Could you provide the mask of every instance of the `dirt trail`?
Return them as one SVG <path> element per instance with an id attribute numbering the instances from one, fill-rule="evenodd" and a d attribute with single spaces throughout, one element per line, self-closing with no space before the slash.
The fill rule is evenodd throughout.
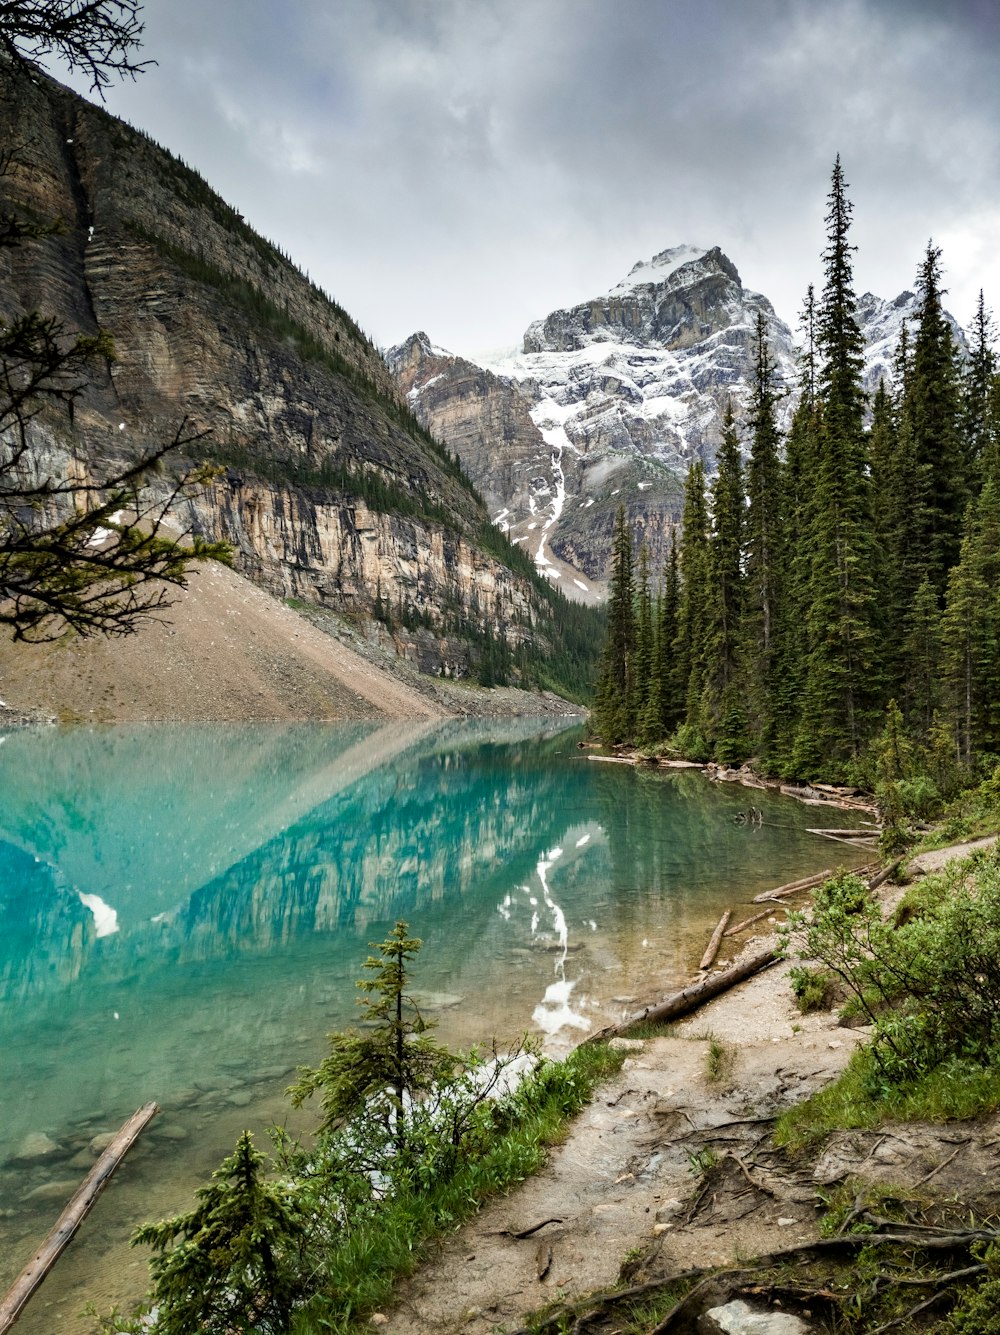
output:
<path id="1" fill-rule="evenodd" d="M 975 1128 L 925 1124 L 833 1134 L 816 1162 L 797 1161 L 771 1149 L 772 1119 L 836 1077 L 868 1030 L 841 1027 L 835 1013 L 799 1014 L 788 979 L 790 962 L 753 977 L 673 1027 L 670 1035 L 633 1043 L 621 1072 L 583 1113 L 542 1171 L 506 1198 L 491 1202 L 402 1288 L 382 1327 L 396 1335 L 461 1332 L 478 1335 L 516 1329 L 527 1314 L 552 1303 L 630 1282 L 660 1278 L 695 1267 L 733 1264 L 737 1257 L 763 1255 L 818 1239 L 822 1190 L 852 1175 L 916 1187 L 933 1176 L 936 1192 L 989 1201 L 1000 1170 L 1000 1115 Z M 992 839 L 936 851 L 917 864 L 917 874 L 968 854 Z M 710 1078 L 710 1048 L 722 1046 L 715 1079 Z M 764 949 L 769 939 L 757 938 L 745 946 L 745 954 Z M 886 885 L 884 902 L 894 903 L 900 891 Z M 530 1237 L 512 1237 L 543 1223 Z"/>
<path id="2" fill-rule="evenodd" d="M 756 977 L 675 1027 L 672 1036 L 647 1040 L 626 1058 L 623 1069 L 575 1123 L 568 1141 L 554 1151 L 546 1167 L 509 1197 L 491 1203 L 404 1287 L 384 1329 L 406 1335 L 459 1331 L 485 1335 L 564 1294 L 614 1285 L 629 1254 L 635 1265 L 652 1250 L 679 1269 L 731 1260 L 734 1246 L 754 1254 L 816 1236 L 815 1189 L 793 1180 L 774 1195 L 750 1190 L 738 1165 L 733 1169 L 750 1200 L 710 1217 L 701 1209 L 697 1223 L 685 1224 L 686 1203 L 698 1186 L 696 1155 L 708 1149 L 721 1158 L 728 1151 L 743 1161 L 768 1143 L 771 1116 L 831 1080 L 842 1068 L 863 1032 L 839 1028 L 833 1015 L 802 1016 L 795 1010 L 784 964 Z M 720 1079 L 708 1079 L 709 1034 L 727 1050 Z M 552 1218 L 558 1219 L 522 1241 L 509 1236 Z M 747 1203 L 742 1225 L 733 1228 Z"/>

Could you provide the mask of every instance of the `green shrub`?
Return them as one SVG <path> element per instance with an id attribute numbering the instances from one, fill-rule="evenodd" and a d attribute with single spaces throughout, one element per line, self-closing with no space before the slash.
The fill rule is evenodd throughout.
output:
<path id="1" fill-rule="evenodd" d="M 827 969 L 793 966 L 790 972 L 790 981 L 799 1011 L 804 1014 L 821 1010 L 829 1010 L 835 1002 L 837 995 L 837 978 Z"/>

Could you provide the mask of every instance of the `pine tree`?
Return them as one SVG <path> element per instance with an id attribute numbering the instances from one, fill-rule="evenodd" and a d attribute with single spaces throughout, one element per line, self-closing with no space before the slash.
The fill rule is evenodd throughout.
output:
<path id="1" fill-rule="evenodd" d="M 709 530 L 704 467 L 700 459 L 695 459 L 690 465 L 686 481 L 679 562 L 680 584 L 680 601 L 678 615 L 678 632 L 675 644 L 679 678 L 683 689 L 684 709 L 683 724 L 687 734 L 684 745 L 694 757 L 706 756 L 707 750 L 702 704 L 707 671 L 707 636 L 709 620 L 710 570 Z"/>
<path id="2" fill-rule="evenodd" d="M 968 495 L 967 464 L 961 436 L 961 404 L 957 350 L 942 304 L 940 250 L 929 244 L 918 274 L 920 298 L 919 322 L 914 341 L 912 367 L 906 384 L 906 408 L 912 433 L 917 473 L 920 532 L 916 545 L 923 555 L 923 574 L 943 597 L 948 571 L 958 561 L 963 516 Z"/>
<path id="3" fill-rule="evenodd" d="M 671 735 L 681 722 L 683 717 L 685 688 L 681 678 L 681 665 L 676 649 L 680 623 L 680 580 L 679 555 L 675 530 L 671 534 L 671 545 L 658 612 L 657 652 L 659 674 L 663 684 L 663 698 L 660 720 L 661 728 L 660 735 L 664 737 Z"/>
<path id="4" fill-rule="evenodd" d="M 591 725 L 596 735 L 609 745 L 633 740 L 636 732 L 634 666 L 636 635 L 632 562 L 632 538 L 622 504 L 617 511 L 612 542 L 612 569 L 609 588 L 607 637 L 598 674 Z"/>
<path id="5" fill-rule="evenodd" d="M 787 559 L 780 450 L 780 435 L 776 418 L 779 394 L 763 315 L 758 312 L 755 333 L 755 357 L 750 406 L 751 448 L 748 470 L 747 559 L 747 618 L 751 672 L 750 688 L 761 744 L 766 753 L 773 749 L 775 730 L 775 703 L 773 699 L 782 578 Z"/>
<path id="6" fill-rule="evenodd" d="M 707 629 L 706 634 L 706 674 L 703 704 L 704 723 L 715 745 L 716 759 L 726 762 L 743 758 L 747 754 L 745 699 L 743 636 L 744 581 L 743 566 L 745 507 L 742 458 L 731 404 L 728 400 L 724 414 L 721 445 L 717 457 L 718 471 L 712 485 L 712 528 L 709 549 Z"/>
<path id="7" fill-rule="evenodd" d="M 329 1131 L 367 1107 L 370 1116 L 384 1116 L 398 1154 L 406 1150 L 406 1102 L 450 1078 L 456 1066 L 455 1056 L 426 1036 L 427 1027 L 413 998 L 407 994 L 410 960 L 420 951 L 421 940 L 409 937 L 406 922 L 399 920 L 387 938 L 370 946 L 379 953 L 366 959 L 363 967 L 376 973 L 374 978 L 358 980 L 358 988 L 376 998 L 360 1000 L 370 1027 L 363 1033 L 348 1031 L 328 1034 L 329 1053 L 317 1068 L 300 1067 L 298 1079 L 288 1090 L 294 1106 L 298 1107 L 315 1092 L 320 1091 L 323 1113 L 320 1131 Z M 389 1092 L 383 1113 L 372 1112 L 371 1098 Z"/>
<path id="8" fill-rule="evenodd" d="M 807 621 L 809 648 L 801 714 L 792 761 L 799 774 L 838 776 L 869 735 L 875 719 L 870 681 L 874 652 L 874 596 L 862 377 L 863 340 L 857 318 L 849 234 L 851 210 L 839 158 L 834 165 L 827 217 L 826 280 L 817 319 L 817 342 L 822 361 L 817 384 L 820 409 L 819 457 L 809 524 L 810 563 Z"/>
<path id="9" fill-rule="evenodd" d="M 637 722 L 644 712 L 651 688 L 654 669 L 655 642 L 650 581 L 650 553 L 648 544 L 644 540 L 640 545 L 636 576 L 635 608 L 636 646 L 634 659 L 632 712 Z"/>
<path id="10" fill-rule="evenodd" d="M 981 482 L 985 466 L 996 455 L 1000 431 L 1000 421 L 995 414 L 997 366 L 994 344 L 994 330 L 991 312 L 985 306 L 983 292 L 980 291 L 971 331 L 969 354 L 962 373 L 962 433 L 967 470 L 971 485 Z"/>
<path id="11" fill-rule="evenodd" d="M 921 739 L 928 739 L 931 735 L 935 717 L 942 705 L 940 675 L 941 665 L 941 613 L 936 592 L 930 581 L 925 579 L 918 589 L 908 612 L 905 638 L 901 645 L 898 680 L 906 701 L 906 716 L 911 732 Z"/>
<path id="12" fill-rule="evenodd" d="M 799 359 L 799 398 L 788 432 L 781 476 L 784 566 L 782 572 L 782 596 L 778 611 L 770 689 L 771 735 L 766 761 L 780 773 L 792 772 L 791 757 L 801 709 L 801 695 L 808 652 L 807 625 L 808 589 L 811 567 L 809 539 L 819 454 L 820 407 L 817 398 L 816 302 L 814 288 L 810 284 L 800 324 L 805 340 Z"/>
<path id="13" fill-rule="evenodd" d="M 153 1246 L 151 1300 L 157 1312 L 151 1329 L 158 1335 L 190 1335 L 194 1330 L 209 1335 L 230 1335 L 234 1331 L 286 1332 L 295 1301 L 301 1297 L 304 1282 L 301 1252 L 309 1224 L 286 1183 L 268 1181 L 265 1175 L 266 1157 L 254 1148 L 251 1134 L 244 1130 L 233 1154 L 214 1172 L 211 1184 L 197 1192 L 199 1203 L 192 1212 L 139 1228 L 131 1242 Z"/>

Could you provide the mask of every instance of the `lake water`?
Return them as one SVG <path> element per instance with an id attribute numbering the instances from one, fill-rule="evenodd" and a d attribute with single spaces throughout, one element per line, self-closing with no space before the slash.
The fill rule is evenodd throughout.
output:
<path id="1" fill-rule="evenodd" d="M 852 850 L 806 833 L 816 812 L 789 799 L 708 782 L 700 772 L 642 770 L 590 761 L 575 745 L 581 733 L 531 722 L 260 727 L 151 726 L 13 732 L 0 747 L 0 1287 L 13 1279 L 88 1169 L 87 1142 L 154 1098 L 162 1109 L 17 1327 L 27 1334 L 91 1329 L 74 1316 L 89 1298 L 103 1309 L 142 1290 L 146 1256 L 126 1251 L 123 1242 L 138 1222 L 183 1208 L 247 1125 L 257 1130 L 288 1115 L 282 1093 L 296 1064 L 321 1059 L 324 1033 L 353 1022 L 361 961 L 400 917 L 424 943 L 413 983 L 442 1040 L 463 1046 L 534 1032 L 553 1053 L 691 978 L 713 923 L 726 907 L 745 905 L 757 891 L 838 862 L 859 861 Z M 41 1163 L 12 1162 L 26 1135 L 44 1131 L 60 1148 Z M 752 804 L 763 810 L 764 825 L 750 828 L 734 818 Z"/>

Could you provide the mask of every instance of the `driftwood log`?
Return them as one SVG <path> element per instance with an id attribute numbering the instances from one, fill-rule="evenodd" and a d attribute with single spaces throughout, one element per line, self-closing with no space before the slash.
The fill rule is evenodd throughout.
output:
<path id="1" fill-rule="evenodd" d="M 754 897 L 752 902 L 757 903 L 790 895 L 802 890 L 813 888 L 834 875 L 833 869 L 827 869 L 813 875 L 758 894 Z"/>
<path id="2" fill-rule="evenodd" d="M 605 1040 L 626 1033 L 629 1028 L 641 1022 L 664 1023 L 684 1016 L 705 1002 L 723 993 L 732 987 L 777 962 L 781 956 L 778 951 L 770 949 L 755 955 L 748 960 L 674 993 L 661 1002 L 650 1005 L 616 1025 L 606 1027 L 584 1040 L 583 1045 Z"/>
<path id="3" fill-rule="evenodd" d="M 728 928 L 724 933 L 724 939 L 737 935 L 750 926 L 772 915 L 775 911 L 773 908 L 769 907 L 745 919 L 733 926 Z"/>
<path id="4" fill-rule="evenodd" d="M 706 949 L 699 966 L 700 970 L 706 970 L 712 965 L 718 953 L 725 930 L 732 916 L 732 910 L 726 910 L 715 929 Z"/>
<path id="5" fill-rule="evenodd" d="M 17 1278 L 0 1305 L 0 1335 L 5 1335 L 18 1319 L 27 1303 L 56 1263 L 105 1186 L 136 1139 L 159 1109 L 154 1101 L 137 1110 L 127 1121 L 101 1156 L 69 1202 L 40 1248 Z"/>

